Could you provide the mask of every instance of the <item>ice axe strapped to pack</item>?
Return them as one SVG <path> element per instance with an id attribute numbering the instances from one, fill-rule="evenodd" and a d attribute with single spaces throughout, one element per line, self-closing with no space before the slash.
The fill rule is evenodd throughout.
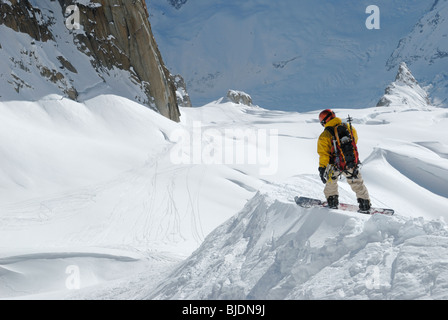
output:
<path id="1" fill-rule="evenodd" d="M 326 128 L 333 137 L 332 142 L 332 149 L 331 151 L 334 157 L 334 165 L 337 169 L 337 170 L 345 173 L 354 178 L 357 177 L 359 161 L 359 155 L 351 123 L 352 119 L 349 115 L 347 119 L 348 124 L 341 124 L 337 126 L 331 127 Z M 349 172 L 349 170 L 353 170 L 353 172 Z"/>

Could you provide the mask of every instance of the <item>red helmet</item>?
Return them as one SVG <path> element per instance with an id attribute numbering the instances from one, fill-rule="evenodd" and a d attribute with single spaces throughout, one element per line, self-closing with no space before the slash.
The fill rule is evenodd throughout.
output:
<path id="1" fill-rule="evenodd" d="M 332 119 L 334 119 L 336 116 L 334 112 L 330 109 L 327 109 L 323 111 L 319 114 L 319 120 L 323 127 L 326 123 Z"/>

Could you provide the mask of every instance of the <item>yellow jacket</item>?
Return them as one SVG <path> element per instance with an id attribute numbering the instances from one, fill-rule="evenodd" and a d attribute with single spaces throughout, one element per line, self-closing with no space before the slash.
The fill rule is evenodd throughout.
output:
<path id="1" fill-rule="evenodd" d="M 329 163 L 333 161 L 334 154 L 332 152 L 332 134 L 328 130 L 324 130 L 318 139 L 317 150 L 319 157 L 319 167 L 324 167 L 326 168 Z M 326 123 L 325 128 L 330 127 L 334 127 L 339 125 L 343 122 L 340 118 L 336 117 Z M 355 141 L 356 144 L 358 140 L 357 132 L 354 127 L 351 125 L 351 130 L 352 130 Z M 350 125 L 348 123 L 347 125 L 350 131 Z"/>

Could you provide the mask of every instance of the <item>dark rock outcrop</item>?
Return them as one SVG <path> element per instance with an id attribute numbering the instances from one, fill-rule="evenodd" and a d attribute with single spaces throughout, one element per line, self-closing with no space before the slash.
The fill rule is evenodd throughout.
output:
<path id="1" fill-rule="evenodd" d="M 187 91 L 186 85 L 185 81 L 181 75 L 176 75 L 174 78 L 175 85 L 177 94 L 177 103 L 179 107 L 192 107 L 192 105 L 190 97 Z"/>
<path id="2" fill-rule="evenodd" d="M 227 94 L 227 100 L 232 102 L 236 104 L 241 104 L 249 106 L 252 106 L 252 99 L 250 95 L 244 92 L 235 90 L 229 90 Z"/>

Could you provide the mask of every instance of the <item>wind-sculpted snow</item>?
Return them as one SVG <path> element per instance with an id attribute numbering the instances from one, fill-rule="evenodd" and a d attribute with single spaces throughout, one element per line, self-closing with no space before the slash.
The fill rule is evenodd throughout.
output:
<path id="1" fill-rule="evenodd" d="M 394 190 L 400 190 L 402 195 L 396 198 L 388 204 L 401 209 L 405 215 L 415 217 L 421 217 L 420 212 L 425 211 L 428 213 L 424 218 L 437 218 L 442 217 L 446 218 L 446 214 L 448 182 L 448 161 L 435 151 L 444 150 L 443 145 L 430 143 L 432 150 L 424 146 L 420 143 L 408 143 L 400 142 L 400 145 L 391 145 L 386 148 L 375 148 L 368 158 L 364 160 L 363 175 L 365 179 L 371 187 L 371 194 L 377 200 L 386 198 L 383 190 L 375 188 L 377 183 L 383 183 L 387 182 L 388 186 Z M 379 204 L 384 205 L 380 201 Z"/>
<path id="2" fill-rule="evenodd" d="M 72 299 L 79 299 L 81 294 L 83 298 L 90 296 L 94 298 L 100 296 L 104 299 L 111 298 L 117 299 L 125 292 L 128 298 L 131 292 L 136 292 L 143 288 L 148 289 L 151 282 L 147 279 L 154 279 L 163 275 L 177 260 L 166 255 L 154 253 L 145 256 L 141 254 L 124 250 L 97 248 L 84 248 L 82 252 L 75 248 L 65 248 L 66 252 L 48 251 L 36 253 L 23 252 L 19 255 L 9 255 L 2 252 L 0 256 L 0 299 L 61 299 L 65 298 Z M 123 282 L 135 288 L 135 291 L 121 290 L 118 282 L 123 286 Z M 106 282 L 116 285 L 112 288 L 102 288 L 98 290 L 97 286 Z M 83 288 L 95 288 L 92 292 Z"/>
<path id="3" fill-rule="evenodd" d="M 389 163 L 399 170 L 402 174 L 406 176 L 417 184 L 434 193 L 443 197 L 448 197 L 448 178 L 447 174 L 448 170 L 448 165 L 445 160 L 436 162 L 432 161 L 423 161 L 419 159 L 391 152 L 387 152 L 386 157 Z"/>
<path id="4" fill-rule="evenodd" d="M 298 194 L 323 199 L 323 185 L 318 177 L 316 143 L 322 129 L 318 121 L 319 110 L 303 113 L 276 111 L 219 100 L 199 108 L 182 108 L 182 122 L 176 123 L 137 103 L 117 96 L 104 95 L 79 103 L 54 95 L 38 101 L 12 101 L 0 103 L 1 123 L 0 130 L 0 298 L 11 299 L 33 298 L 52 299 L 174 299 L 178 298 L 221 299 L 395 299 L 446 298 L 447 238 L 448 199 L 446 195 L 448 160 L 447 112 L 443 108 L 402 105 L 361 109 L 334 109 L 343 120 L 350 114 L 358 133 L 363 176 L 374 206 L 395 208 L 395 217 L 371 216 L 335 211 L 298 208 L 292 200 Z M 212 161 L 204 155 L 212 149 L 223 154 L 223 141 L 247 141 L 247 151 L 256 144 L 249 144 L 250 136 L 265 137 L 267 143 L 258 143 L 257 153 L 270 157 L 277 170 L 268 175 L 261 172 L 267 161 Z M 345 180 L 340 180 L 340 202 L 356 203 L 355 196 Z M 179 155 L 199 155 L 182 163 L 173 163 Z M 190 139 L 186 146 L 174 133 Z M 247 137 L 234 135 L 238 131 L 246 133 Z M 272 140 L 274 152 L 267 152 Z"/>
<path id="5" fill-rule="evenodd" d="M 312 184 L 309 177 L 297 177 L 288 185 L 272 185 L 256 194 L 240 213 L 215 230 L 204 242 L 200 248 L 160 285 L 156 292 L 148 297 L 155 299 L 421 299 L 426 298 L 443 299 L 448 297 L 448 230 L 446 224 L 439 220 L 416 219 L 403 217 L 400 213 L 393 217 L 377 215 L 370 216 L 324 209 L 302 209 L 287 199 L 297 192 L 304 191 L 300 186 Z M 288 196 L 278 198 L 286 189 Z"/>

